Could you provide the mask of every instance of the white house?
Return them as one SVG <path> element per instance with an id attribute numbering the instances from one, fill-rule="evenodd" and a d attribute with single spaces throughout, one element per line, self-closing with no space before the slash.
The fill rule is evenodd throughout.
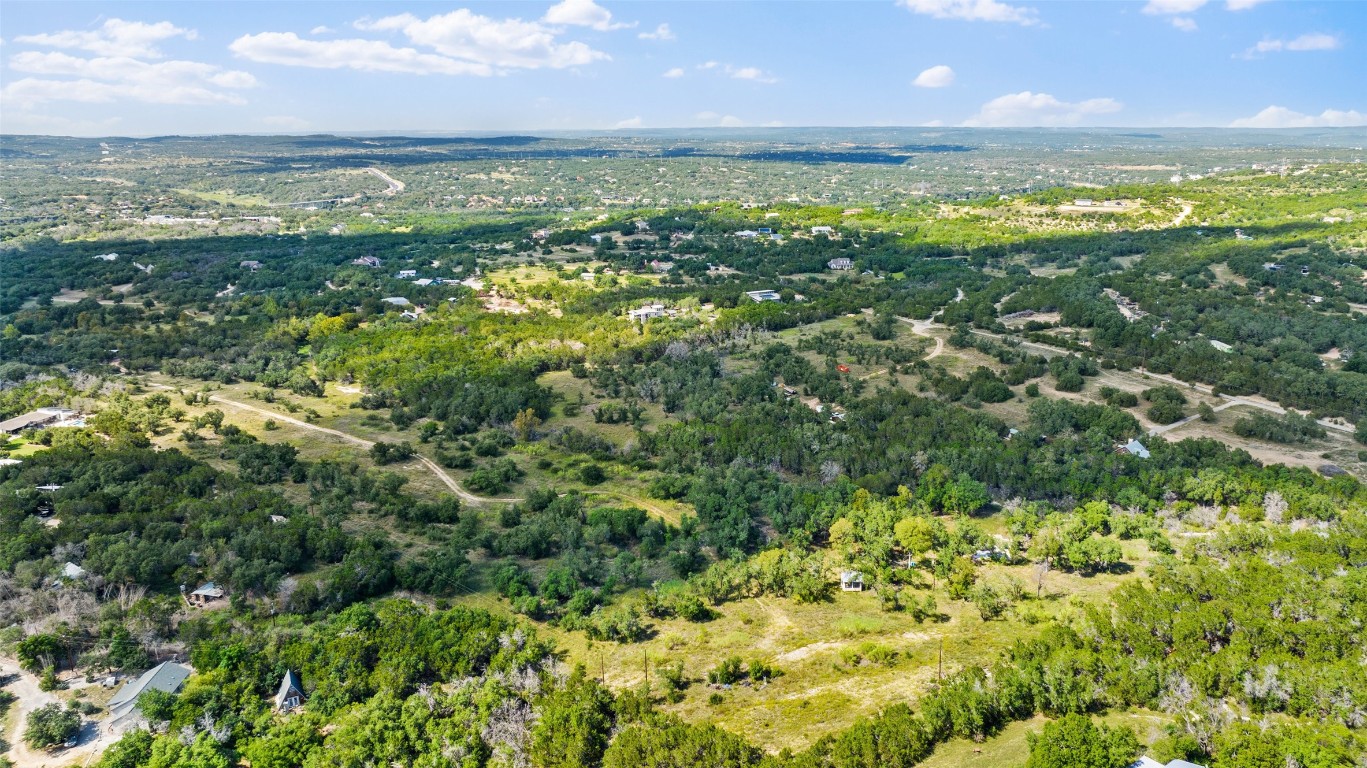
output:
<path id="1" fill-rule="evenodd" d="M 750 298 L 753 302 L 759 303 L 767 301 L 781 301 L 781 296 L 777 291 L 765 289 L 767 290 L 760 290 L 747 292 L 746 296 Z"/>
<path id="2" fill-rule="evenodd" d="M 742 230 L 734 233 L 734 236 L 743 239 L 752 239 L 758 236 L 759 232 L 752 230 Z"/>
<path id="3" fill-rule="evenodd" d="M 828 260 L 827 267 L 832 270 L 842 271 L 851 270 L 853 266 L 852 259 L 844 257 L 840 257 Z"/>
<path id="4" fill-rule="evenodd" d="M 397 275 L 397 279 L 409 279 L 417 277 L 417 270 L 409 269 L 404 270 L 400 270 Z"/>
<path id="5" fill-rule="evenodd" d="M 847 592 L 862 592 L 864 586 L 861 572 L 857 571 L 842 571 L 840 575 L 840 582 L 841 590 Z"/>
<path id="6" fill-rule="evenodd" d="M 666 314 L 665 306 L 659 303 L 655 304 L 644 305 L 638 309 L 630 310 L 628 316 L 632 321 L 643 322 L 646 320 L 662 317 Z"/>
<path id="7" fill-rule="evenodd" d="M 831 226 L 813 226 L 810 231 L 812 235 L 823 234 L 830 236 L 834 231 Z"/>

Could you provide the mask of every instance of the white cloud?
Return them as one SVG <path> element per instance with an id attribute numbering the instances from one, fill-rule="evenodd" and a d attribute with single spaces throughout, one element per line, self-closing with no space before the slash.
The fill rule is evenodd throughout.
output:
<path id="1" fill-rule="evenodd" d="M 723 63 L 716 61 L 709 61 L 696 65 L 696 69 L 702 71 L 712 71 L 724 76 L 734 79 L 745 80 L 767 84 L 777 83 L 778 79 L 760 68 L 751 66 L 743 67 L 738 67 L 728 63 Z"/>
<path id="2" fill-rule="evenodd" d="M 925 88 L 941 88 L 949 86 L 954 82 L 955 73 L 948 65 L 936 65 L 922 71 L 913 81 L 914 86 Z"/>
<path id="3" fill-rule="evenodd" d="M 68 30 L 41 34 L 18 36 L 13 42 L 61 48 L 75 48 L 106 57 L 149 58 L 159 58 L 163 55 L 156 47 L 156 43 L 176 37 L 192 40 L 197 36 L 194 31 L 181 28 L 167 21 L 150 24 L 113 18 L 107 20 L 99 29 L 91 31 Z"/>
<path id="4" fill-rule="evenodd" d="M 778 82 L 778 79 L 756 67 L 745 67 L 733 69 L 728 67 L 728 75 L 734 79 L 747 80 L 767 84 L 772 84 Z"/>
<path id="5" fill-rule="evenodd" d="M 39 104 L 56 101 L 73 101 L 87 103 L 103 103 L 130 101 L 152 104 L 197 105 L 218 104 L 243 104 L 246 100 L 236 91 L 256 86 L 256 79 L 247 72 L 225 69 L 211 64 L 178 60 L 149 62 L 127 57 L 103 57 L 83 58 L 60 52 L 23 51 L 10 58 L 9 65 L 14 71 L 35 75 L 10 82 L 0 93 L 3 100 L 24 109 Z"/>
<path id="6" fill-rule="evenodd" d="M 325 25 L 320 25 L 310 29 L 310 34 L 317 35 L 330 34 L 335 32 L 334 29 Z"/>
<path id="7" fill-rule="evenodd" d="M 1073 103 L 1061 101 L 1049 94 L 1024 91 L 1019 93 L 1001 96 L 984 104 L 977 114 L 965 121 L 962 125 L 972 127 L 1039 127 L 1076 126 L 1093 117 L 1118 112 L 1124 106 L 1112 98 L 1097 98 Z"/>
<path id="8" fill-rule="evenodd" d="M 1268 0 L 1227 0 L 1226 4 L 1226 8 L 1231 11 L 1241 11 L 1250 9 L 1258 5 L 1268 2 Z"/>
<path id="9" fill-rule="evenodd" d="M 1171 18 L 1171 22 L 1174 27 L 1185 32 L 1193 32 L 1197 30 L 1198 26 L 1195 20 L 1190 17 L 1180 16 Z"/>
<path id="10" fill-rule="evenodd" d="M 643 124 L 642 118 L 640 116 L 637 116 L 617 122 L 613 126 L 613 130 L 632 129 L 641 128 Z"/>
<path id="11" fill-rule="evenodd" d="M 439 54 L 460 60 L 502 68 L 562 68 L 580 66 L 611 57 L 579 41 L 559 42 L 557 31 L 537 22 L 527 22 L 517 18 L 498 20 L 476 14 L 466 9 L 421 19 L 406 13 L 369 22 L 357 22 L 356 26 L 362 30 L 399 31 L 413 44 L 434 49 Z"/>
<path id="12" fill-rule="evenodd" d="M 1149 0 L 1142 10 L 1144 14 L 1157 15 L 1173 15 L 1190 14 L 1206 5 L 1209 0 Z"/>
<path id="13" fill-rule="evenodd" d="M 652 32 L 643 32 L 638 34 L 638 38 L 646 40 L 671 41 L 677 38 L 667 23 L 662 23 Z"/>
<path id="14" fill-rule="evenodd" d="M 898 4 L 915 13 L 939 19 L 955 19 L 973 21 L 1007 22 L 1030 26 L 1038 23 L 1037 11 L 1032 8 L 1010 5 L 994 0 L 898 0 Z"/>
<path id="15" fill-rule="evenodd" d="M 353 24 L 358 30 L 376 32 L 399 32 L 413 47 L 401 47 L 384 40 L 357 38 L 321 41 L 305 40 L 291 32 L 272 32 L 244 35 L 228 46 L 234 53 L 246 59 L 263 63 L 330 69 L 348 68 L 357 70 L 407 73 L 488 76 L 517 69 L 562 68 L 582 66 L 611 57 L 578 41 L 561 41 L 561 30 L 521 19 L 494 19 L 462 9 L 421 19 L 406 13 L 373 20 L 363 19 Z"/>
<path id="16" fill-rule="evenodd" d="M 1251 117 L 1234 120 L 1229 126 L 1233 128 L 1299 128 L 1322 127 L 1354 127 L 1367 126 L 1367 114 L 1352 110 L 1343 111 L 1327 109 L 1319 115 L 1310 115 L 1299 113 L 1287 108 L 1273 105 Z"/>
<path id="17" fill-rule="evenodd" d="M 417 51 L 412 48 L 397 48 L 382 40 L 346 39 L 324 41 L 303 40 L 291 32 L 284 33 L 269 32 L 252 35 L 243 35 L 228 46 L 237 56 L 260 63 L 330 69 L 348 68 L 357 70 L 417 74 L 475 75 L 486 77 L 495 73 L 490 66 Z"/>
<path id="18" fill-rule="evenodd" d="M 724 115 L 718 112 L 707 110 L 695 114 L 694 119 L 699 122 L 707 124 L 714 127 L 743 127 L 747 123 L 734 115 L 726 114 Z"/>
<path id="19" fill-rule="evenodd" d="M 260 123 L 273 129 L 288 131 L 300 131 L 308 129 L 310 125 L 309 121 L 296 116 L 282 115 L 260 117 Z"/>
<path id="20" fill-rule="evenodd" d="M 1308 33 L 1290 40 L 1274 39 L 1265 39 L 1244 51 L 1240 57 L 1248 59 L 1257 58 L 1264 54 L 1284 51 L 1297 52 L 1322 51 L 1336 50 L 1341 47 L 1342 41 L 1336 36 L 1324 33 Z"/>
<path id="21" fill-rule="evenodd" d="M 636 26 L 636 23 L 613 23 L 611 12 L 595 3 L 594 0 L 563 0 L 548 10 L 543 19 L 547 24 L 581 26 L 590 27 L 599 31 L 609 31 Z"/>
<path id="22" fill-rule="evenodd" d="M 663 73 L 662 77 L 674 79 L 683 77 L 685 74 L 685 70 L 681 67 L 673 67 Z"/>

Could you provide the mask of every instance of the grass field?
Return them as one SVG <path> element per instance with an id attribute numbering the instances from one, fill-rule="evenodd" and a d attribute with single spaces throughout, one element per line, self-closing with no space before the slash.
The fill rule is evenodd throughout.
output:
<path id="1" fill-rule="evenodd" d="M 750 598 L 718 606 L 716 619 L 699 624 L 677 619 L 657 621 L 653 638 L 636 645 L 594 642 L 582 634 L 540 624 L 540 631 L 554 638 L 570 663 L 580 663 L 615 689 L 637 688 L 645 681 L 647 670 L 683 661 L 685 673 L 693 682 L 681 703 L 663 706 L 691 722 L 714 722 L 772 751 L 803 748 L 824 734 L 838 731 L 894 702 L 914 702 L 939 675 L 942 648 L 944 674 L 969 666 L 989 666 L 1015 641 L 1035 636 L 1046 617 L 1068 618 L 1080 615 L 1083 603 L 1104 602 L 1112 590 L 1146 568 L 1152 556 L 1142 542 L 1123 542 L 1129 572 L 1086 577 L 1059 572 L 1049 573 L 1041 599 L 1026 598 L 1002 620 L 985 622 L 971 604 L 951 600 L 942 588 L 930 589 L 942 618 L 919 623 L 905 613 L 884 613 L 874 592 L 836 593 L 831 602 L 807 605 L 776 597 Z M 706 673 L 728 656 L 765 661 L 784 673 L 765 686 L 719 691 L 705 684 Z M 1009 578 L 1032 585 L 1033 569 L 1028 566 L 989 565 L 980 570 L 982 581 L 1002 585 Z M 891 664 L 870 663 L 866 658 L 875 647 L 896 653 Z M 721 704 L 710 704 L 709 695 L 721 692 Z"/>

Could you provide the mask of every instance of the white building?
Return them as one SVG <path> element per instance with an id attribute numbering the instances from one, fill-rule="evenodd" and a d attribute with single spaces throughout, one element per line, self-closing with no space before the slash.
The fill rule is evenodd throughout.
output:
<path id="1" fill-rule="evenodd" d="M 823 234 L 830 236 L 834 231 L 831 226 L 813 226 L 810 231 L 812 235 Z"/>
<path id="2" fill-rule="evenodd" d="M 662 317 L 666 315 L 665 305 L 656 303 L 643 306 L 628 312 L 628 316 L 632 321 L 643 322 L 646 320 Z"/>
<path id="3" fill-rule="evenodd" d="M 778 292 L 770 289 L 760 290 L 747 292 L 746 296 L 750 298 L 753 302 L 759 303 L 767 301 L 772 301 L 776 302 L 781 301 L 781 297 Z"/>
<path id="4" fill-rule="evenodd" d="M 827 263 L 827 267 L 832 270 L 842 271 L 851 270 L 853 266 L 851 259 L 845 257 L 833 258 Z"/>

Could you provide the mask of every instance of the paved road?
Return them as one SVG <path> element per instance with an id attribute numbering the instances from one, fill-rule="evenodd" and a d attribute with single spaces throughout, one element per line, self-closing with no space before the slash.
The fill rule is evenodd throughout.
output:
<path id="1" fill-rule="evenodd" d="M 378 177 L 388 185 L 388 189 L 383 193 L 389 196 L 393 196 L 398 193 L 404 191 L 406 185 L 402 182 L 395 179 L 384 172 L 377 168 L 371 167 L 366 170 Z"/>

